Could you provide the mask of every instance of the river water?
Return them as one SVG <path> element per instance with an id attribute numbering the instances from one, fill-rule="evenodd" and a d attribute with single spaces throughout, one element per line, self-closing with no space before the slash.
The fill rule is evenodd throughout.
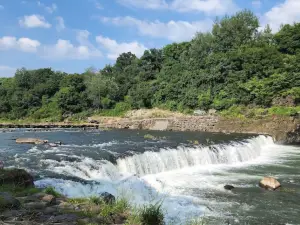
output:
<path id="1" fill-rule="evenodd" d="M 160 132 L 120 130 L 102 131 L 60 130 L 42 131 L 15 130 L 11 132 L 0 132 L 0 158 L 7 167 L 17 167 L 24 168 L 29 171 L 35 176 L 36 184 L 41 187 L 52 186 L 58 191 L 70 197 L 80 197 L 93 196 L 106 191 L 118 196 L 126 196 L 133 204 L 140 205 L 162 201 L 167 224 L 183 224 L 188 221 L 201 217 L 206 224 L 300 224 L 300 147 L 276 145 L 270 137 L 264 136 L 191 132 Z M 57 147 L 26 145 L 17 145 L 14 140 L 20 137 L 30 137 L 46 139 L 50 142 L 63 141 L 62 145 Z M 286 191 L 264 191 L 258 187 L 259 180 L 265 176 L 273 176 L 281 182 Z M 236 187 L 232 192 L 223 189 L 227 183 Z M 157 140 L 148 140 L 144 138 L 145 133 L 157 137 Z"/>

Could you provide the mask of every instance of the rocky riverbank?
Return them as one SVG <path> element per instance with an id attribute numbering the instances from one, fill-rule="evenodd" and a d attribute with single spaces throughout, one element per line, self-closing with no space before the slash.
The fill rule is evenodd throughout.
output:
<path id="1" fill-rule="evenodd" d="M 24 225 L 45 224 L 62 224 L 66 225 L 81 224 L 124 224 L 127 220 L 129 216 L 129 205 L 123 200 L 119 200 L 108 193 L 103 193 L 102 195 L 91 198 L 71 199 L 61 195 L 50 187 L 44 189 L 36 188 L 34 185 L 32 176 L 24 170 L 18 169 L 0 169 L 0 224 L 20 224 Z"/>
<path id="2" fill-rule="evenodd" d="M 64 128 L 96 129 L 134 129 L 180 131 L 196 131 L 211 132 L 234 133 L 264 134 L 272 136 L 276 142 L 283 144 L 300 144 L 300 119 L 293 117 L 282 117 L 276 116 L 257 119 L 250 119 L 228 118 L 216 115 L 194 116 L 174 116 L 170 117 L 168 114 L 168 117 L 152 118 L 134 118 L 98 117 L 92 117 L 80 123 L 61 122 L 59 123 L 21 123 L 17 124 L 11 123 L 4 123 L 0 124 L 0 128 L 20 128 L 41 129 Z"/>
<path id="3" fill-rule="evenodd" d="M 7 225 L 36 225 L 40 224 L 49 225 L 91 225 L 98 224 L 109 225 L 113 224 L 148 225 L 162 225 L 164 218 L 159 206 L 155 205 L 145 206 L 141 209 L 131 207 L 126 199 L 118 198 L 106 192 L 102 193 L 97 196 L 86 198 L 68 198 L 59 194 L 52 187 L 38 188 L 34 186 L 33 177 L 23 169 L 0 169 L 0 224 Z"/>

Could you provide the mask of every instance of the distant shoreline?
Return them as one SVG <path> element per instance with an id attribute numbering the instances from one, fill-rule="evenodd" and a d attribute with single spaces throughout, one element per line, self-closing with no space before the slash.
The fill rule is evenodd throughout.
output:
<path id="1" fill-rule="evenodd" d="M 122 129 L 145 130 L 170 131 L 194 131 L 205 132 L 228 133 L 264 134 L 272 136 L 275 142 L 282 144 L 300 144 L 300 119 L 296 119 L 292 117 L 276 117 L 272 118 L 268 117 L 260 119 L 246 119 L 230 118 L 208 115 L 206 116 L 188 116 L 159 118 L 135 118 L 137 119 L 130 118 L 104 117 L 95 118 L 93 119 L 95 123 L 89 123 L 85 121 L 79 122 L 36 123 L 23 122 L 16 123 L 10 122 L 4 123 L 0 123 L 0 128 L 7 129 L 11 128 L 46 129 L 62 128 L 63 129 L 73 128 L 86 129 Z"/>

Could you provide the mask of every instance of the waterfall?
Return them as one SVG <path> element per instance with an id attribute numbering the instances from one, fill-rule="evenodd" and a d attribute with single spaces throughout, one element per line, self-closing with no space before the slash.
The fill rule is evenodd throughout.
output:
<path id="1" fill-rule="evenodd" d="M 202 165 L 226 164 L 229 165 L 252 160 L 260 156 L 262 148 L 267 145 L 275 145 L 271 137 L 259 136 L 242 142 L 234 142 L 224 145 L 219 145 L 200 147 L 179 147 L 176 149 L 163 149 L 158 152 L 146 152 L 117 160 L 117 165 L 119 172 L 136 174 L 141 175 L 154 174 L 167 171 Z"/>

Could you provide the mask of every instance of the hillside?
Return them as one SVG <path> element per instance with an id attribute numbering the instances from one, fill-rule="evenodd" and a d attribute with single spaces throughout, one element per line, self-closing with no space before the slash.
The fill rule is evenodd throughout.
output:
<path id="1" fill-rule="evenodd" d="M 82 74 L 68 74 L 47 68 L 32 70 L 22 69 L 18 70 L 13 78 L 0 78 L 0 119 L 5 120 L 14 120 L 23 119 L 45 121 L 62 121 L 71 116 L 78 119 L 97 114 L 103 116 L 124 116 L 125 112 L 131 109 L 152 108 L 156 107 L 184 113 L 190 113 L 197 109 L 207 110 L 213 109 L 230 114 L 242 114 L 250 109 L 256 109 L 262 114 L 266 108 L 271 114 L 293 116 L 299 111 L 300 97 L 300 43 L 299 38 L 300 24 L 284 25 L 279 32 L 273 33 L 268 26 L 261 30 L 258 18 L 251 11 L 242 11 L 230 17 L 226 16 L 216 21 L 211 32 L 196 34 L 193 40 L 189 42 L 169 44 L 161 49 L 149 49 L 139 58 L 130 52 L 121 54 L 114 65 L 108 65 L 98 71 L 88 70 Z"/>

